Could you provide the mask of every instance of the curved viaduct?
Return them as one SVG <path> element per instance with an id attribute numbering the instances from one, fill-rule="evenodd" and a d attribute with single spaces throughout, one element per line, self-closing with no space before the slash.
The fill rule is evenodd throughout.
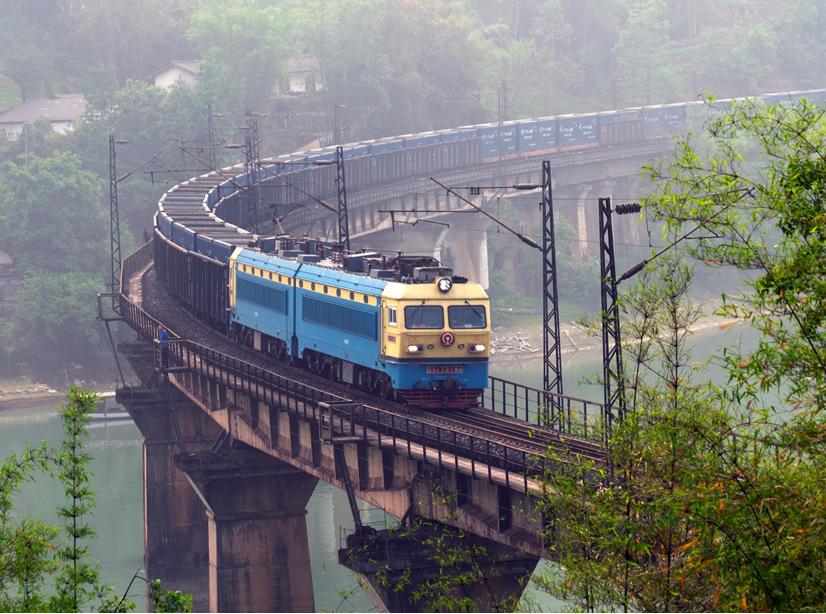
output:
<path id="1" fill-rule="evenodd" d="M 477 231 L 487 221 L 454 196 L 447 194 L 430 180 L 427 174 L 412 174 L 403 180 L 381 186 L 348 191 L 349 228 L 354 248 L 401 250 L 420 253 L 435 249 L 435 256 L 462 274 L 488 287 L 487 257 L 487 235 Z M 574 260 L 597 257 L 598 231 L 596 199 L 603 196 L 629 198 L 639 197 L 641 166 L 673 150 L 673 145 L 668 138 L 652 142 L 571 151 L 478 165 L 437 175 L 437 179 L 449 186 L 469 186 L 502 182 L 506 186 L 522 183 L 539 184 L 541 177 L 541 159 L 550 159 L 553 170 L 553 186 L 557 216 L 563 216 L 574 229 L 577 240 L 559 249 L 570 249 Z M 334 214 L 307 198 L 294 204 L 298 207 L 283 218 L 283 227 L 287 232 L 334 239 L 337 220 Z M 524 232 L 540 237 L 541 219 L 537 207 L 519 207 L 519 218 Z M 617 241 L 639 242 L 639 225 L 625 217 L 614 220 Z M 479 205 L 487 205 L 493 198 L 515 196 L 514 191 L 489 189 L 472 199 Z M 334 174 L 328 180 L 329 191 L 313 196 L 334 204 L 335 195 Z M 276 231 L 270 219 L 260 218 L 261 234 Z M 426 223 L 413 225 L 418 220 L 440 221 L 451 224 L 448 231 L 445 226 Z M 408 211 L 395 215 L 395 230 L 388 210 Z M 239 220 L 239 226 L 251 227 L 251 219 Z M 472 218 L 477 227 L 471 232 L 465 229 Z M 331 170 L 326 166 L 309 172 L 323 172 Z M 239 191 L 226 198 L 243 198 Z M 532 202 L 535 206 L 541 198 L 537 193 Z M 454 261 L 444 248 L 450 245 Z M 455 215 L 463 210 L 471 215 Z M 269 181 L 278 182 L 278 175 Z"/>
<path id="2" fill-rule="evenodd" d="M 398 517 L 420 517 L 468 531 L 468 540 L 485 545 L 500 577 L 461 589 L 488 609 L 497 598 L 522 591 L 522 578 L 546 555 L 545 522 L 535 503 L 543 488 L 535 476 L 546 468 L 544 452 L 550 444 L 565 452 L 568 463 L 587 457 L 602 463 L 603 406 L 565 397 L 549 428 L 507 420 L 489 423 L 498 412 L 527 421 L 548 399 L 548 393 L 492 378 L 476 424 L 376 407 L 338 387 L 320 387 L 303 372 L 275 364 L 229 341 L 174 304 L 149 272 L 193 255 L 156 231 L 152 240 L 123 261 L 119 298 L 120 315 L 138 334 L 139 342 L 123 345 L 143 384 L 118 390 L 118 399 L 127 407 L 144 436 L 146 573 L 197 594 L 196 608 L 214 611 L 311 611 L 314 607 L 303 507 L 320 478 Z M 549 155 L 554 169 L 554 193 L 573 205 L 560 209 L 584 240 L 596 239 L 594 207 L 587 206 L 598 196 L 632 194 L 641 166 L 670 148 L 667 139 L 632 146 L 597 148 Z M 416 218 L 458 217 L 465 206 L 419 174 L 388 183 L 349 191 L 350 230 L 356 246 L 399 248 L 399 236 L 389 234 L 390 219 L 381 209 L 429 210 Z M 240 227 L 253 224 L 240 200 L 250 197 L 242 167 L 231 167 L 190 179 L 167 192 L 160 203 L 180 207 L 179 219 L 193 219 L 192 228 L 221 224 L 220 235 L 233 246 L 247 244 L 252 236 Z M 411 611 L 410 591 L 392 591 L 376 580 L 386 568 L 402 577 L 412 567 L 414 585 L 435 573 L 425 554 L 402 556 L 377 564 L 374 537 L 361 535 L 350 546 L 364 548 L 368 556 L 346 563 L 365 577 L 388 609 Z M 500 178 L 509 183 L 539 183 L 539 158 L 521 158 L 500 163 L 470 166 L 438 175 L 446 185 L 473 185 Z M 283 218 L 284 227 L 293 232 L 331 236 L 337 218 L 314 201 L 333 197 L 332 176 L 327 192 L 294 201 L 296 211 Z M 466 265 L 484 262 L 484 234 L 464 234 L 457 223 L 449 236 L 454 245 L 463 242 Z M 424 224 L 407 231 L 412 251 L 435 248 L 442 227 Z M 280 177 L 276 171 L 260 185 L 262 202 L 275 205 Z M 204 202 L 235 213 L 234 226 L 203 212 Z M 156 339 L 161 324 L 173 334 L 169 353 L 160 352 Z M 256 207 L 259 228 L 267 229 L 270 208 Z M 526 228 L 540 217 L 533 207 L 523 217 Z M 207 288 L 189 287 L 188 291 L 214 301 Z M 152 255 L 167 254 L 161 267 Z M 197 272 L 185 282 L 197 286 Z M 474 274 L 483 280 L 486 266 Z"/>

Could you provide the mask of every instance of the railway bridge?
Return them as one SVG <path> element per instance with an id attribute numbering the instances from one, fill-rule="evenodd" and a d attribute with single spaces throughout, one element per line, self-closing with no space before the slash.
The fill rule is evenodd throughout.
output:
<path id="1" fill-rule="evenodd" d="M 358 573 L 388 611 L 414 611 L 428 606 L 413 595 L 417 586 L 440 573 L 431 540 L 362 526 L 355 497 L 386 511 L 408 526 L 421 518 L 429 523 L 423 531 L 463 530 L 463 544 L 485 554 L 480 577 L 451 589 L 459 596 L 472 597 L 481 609 L 497 609 L 520 592 L 540 558 L 552 558 L 555 535 L 540 508 L 543 473 L 564 462 L 603 465 L 607 420 L 601 404 L 554 394 L 491 376 L 481 408 L 456 414 L 423 412 L 324 380 L 230 341 L 220 326 L 226 283 L 217 262 L 174 239 L 177 226 L 164 234 L 159 218 L 152 239 L 122 262 L 116 313 L 108 313 L 101 298 L 101 318 L 122 319 L 137 332 L 137 340 L 120 345 L 142 382 L 116 391 L 144 436 L 145 560 L 147 574 L 194 594 L 196 607 L 217 611 L 313 611 L 314 605 L 304 507 L 320 479 L 347 491 L 357 528 L 341 551 L 342 562 Z M 211 233 L 229 245 L 245 245 L 253 236 L 243 228 L 267 228 L 269 209 L 249 206 L 253 187 L 260 202 L 289 201 L 300 206 L 278 221 L 292 231 L 332 236 L 335 220 L 324 207 L 312 205 L 330 194 L 295 194 L 275 164 L 264 163 L 258 170 L 230 168 L 203 174 L 173 188 L 162 197 L 160 209 L 193 234 Z M 667 141 L 553 154 L 555 191 L 574 203 L 567 214 L 581 237 L 596 240 L 596 228 L 585 208 L 590 196 L 632 192 L 640 166 L 669 147 Z M 349 193 L 350 226 L 355 245 L 380 243 L 392 224 L 383 210 L 396 209 L 416 213 L 420 220 L 459 215 L 465 205 L 436 188 L 426 175 L 413 173 L 380 185 L 358 184 Z M 447 185 L 465 185 L 494 180 L 510 183 L 538 182 L 539 158 L 533 157 L 453 168 L 437 175 Z M 163 353 L 156 342 L 161 325 L 171 333 L 170 349 Z M 471 253 L 480 237 L 467 235 L 465 253 Z M 306 172 L 330 173 L 324 167 Z"/>

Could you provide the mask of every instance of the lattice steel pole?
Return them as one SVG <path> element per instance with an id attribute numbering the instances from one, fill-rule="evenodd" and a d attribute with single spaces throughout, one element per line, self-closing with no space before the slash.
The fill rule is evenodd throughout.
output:
<path id="1" fill-rule="evenodd" d="M 618 420 L 624 419 L 626 408 L 621 343 L 620 323 L 612 222 L 611 198 L 599 198 L 600 259 L 603 362 L 605 415 L 606 425 L 609 434 L 615 416 Z"/>
<path id="2" fill-rule="evenodd" d="M 216 148 L 214 126 L 214 116 L 212 103 L 208 103 L 207 111 L 208 115 L 208 137 L 209 159 L 210 170 L 217 170 L 217 163 Z"/>
<path id="3" fill-rule="evenodd" d="M 551 162 L 545 159 L 542 163 L 542 201 L 541 205 L 543 224 L 542 253 L 543 285 L 543 390 L 563 395 L 563 388 L 557 273 L 552 186 Z M 552 423 L 563 416 L 562 399 L 552 394 L 548 400 L 547 396 L 544 405 L 546 422 Z M 548 401 L 550 401 L 551 416 L 548 422 Z"/>
<path id="4" fill-rule="evenodd" d="M 258 177 L 259 157 L 257 119 L 249 115 L 248 118 L 248 128 L 245 140 L 245 171 L 248 183 L 247 188 L 247 210 L 252 222 L 250 230 L 255 234 L 258 234 Z"/>
<path id="5" fill-rule="evenodd" d="M 117 185 L 118 181 L 116 166 L 116 143 L 114 135 L 109 134 L 109 174 L 110 208 L 110 234 L 111 276 L 110 281 L 112 297 L 112 309 L 120 315 L 120 302 L 115 295 L 119 292 L 121 261 L 121 246 L 119 226 L 119 214 Z"/>
<path id="6" fill-rule="evenodd" d="M 338 195 L 337 209 L 338 217 L 338 238 L 342 251 L 349 252 L 350 248 L 349 229 L 344 162 L 343 147 L 337 145 L 336 150 L 336 183 Z"/>

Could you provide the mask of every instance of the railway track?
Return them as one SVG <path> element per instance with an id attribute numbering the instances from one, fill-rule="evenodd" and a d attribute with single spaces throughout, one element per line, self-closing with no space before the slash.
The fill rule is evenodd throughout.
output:
<path id="1" fill-rule="evenodd" d="M 379 398 L 366 392 L 321 378 L 301 369 L 273 359 L 254 350 L 237 344 L 219 332 L 207 327 L 175 303 L 157 282 L 150 267 L 144 274 L 142 285 L 143 308 L 178 336 L 296 382 L 300 382 L 308 387 L 334 396 L 339 399 L 363 404 L 376 411 L 372 420 L 377 427 L 387 423 L 386 413 L 379 412 L 390 412 L 401 420 L 408 419 L 412 422 L 411 435 L 433 440 L 437 428 L 446 429 L 460 435 L 453 445 L 466 445 L 472 439 L 475 451 L 492 455 L 508 461 L 515 452 L 542 458 L 552 448 L 557 452 L 565 452 L 561 459 L 583 457 L 599 462 L 605 461 L 597 444 L 569 436 L 563 433 L 502 415 L 485 408 L 455 412 L 455 416 L 445 412 L 432 412 L 410 407 L 400 403 Z M 453 444 L 443 440 L 443 444 L 447 449 Z M 490 442 L 483 446 L 482 441 Z"/>
<path id="2" fill-rule="evenodd" d="M 525 446 L 533 446 L 544 454 L 549 448 L 562 449 L 573 455 L 587 458 L 599 462 L 606 460 L 603 449 L 596 443 L 563 433 L 557 430 L 530 424 L 523 421 L 499 414 L 484 408 L 459 411 L 456 416 L 445 416 L 446 421 L 454 428 L 461 428 L 461 424 L 470 424 L 476 429 L 485 429 L 502 437 L 509 437 L 517 441 L 523 442 Z"/>

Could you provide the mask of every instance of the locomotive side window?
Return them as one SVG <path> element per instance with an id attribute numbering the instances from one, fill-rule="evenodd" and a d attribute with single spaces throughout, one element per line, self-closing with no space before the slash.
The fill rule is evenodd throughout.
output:
<path id="1" fill-rule="evenodd" d="M 449 326 L 454 329 L 483 328 L 486 326 L 486 311 L 484 306 L 478 305 L 468 305 L 464 306 L 458 305 L 448 306 L 448 314 Z"/>
<path id="2" fill-rule="evenodd" d="M 441 306 L 427 305 L 420 305 L 418 306 L 411 306 L 405 307 L 405 325 L 407 329 L 439 329 L 443 328 L 444 322 L 443 310 Z"/>
<path id="3" fill-rule="evenodd" d="M 393 326 L 397 326 L 397 311 L 396 307 L 388 307 L 388 325 Z"/>

